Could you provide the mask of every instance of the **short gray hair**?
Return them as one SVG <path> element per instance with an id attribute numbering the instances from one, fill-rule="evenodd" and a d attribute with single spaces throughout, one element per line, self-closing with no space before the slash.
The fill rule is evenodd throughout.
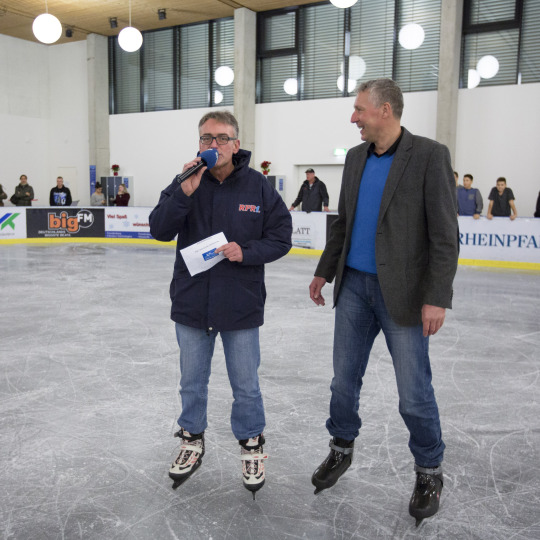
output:
<path id="1" fill-rule="evenodd" d="M 403 95 L 401 90 L 397 83 L 391 79 L 387 78 L 380 78 L 371 80 L 360 84 L 357 89 L 357 93 L 368 91 L 372 102 L 376 107 L 380 107 L 383 103 L 388 102 L 391 106 L 394 117 L 400 119 L 402 115 L 404 103 L 403 102 Z"/>
<path id="2" fill-rule="evenodd" d="M 198 127 L 200 128 L 206 122 L 211 119 L 215 120 L 217 122 L 225 124 L 234 128 L 235 135 L 238 139 L 239 131 L 239 126 L 237 120 L 233 114 L 226 110 L 221 110 L 219 111 L 212 111 L 207 113 L 200 119 Z"/>

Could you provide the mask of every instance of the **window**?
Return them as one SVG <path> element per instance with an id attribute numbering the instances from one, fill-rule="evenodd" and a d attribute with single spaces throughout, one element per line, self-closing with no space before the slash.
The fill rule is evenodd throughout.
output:
<path id="1" fill-rule="evenodd" d="M 353 7 L 340 10 L 328 3 L 293 8 L 258 14 L 257 102 L 267 102 L 328 98 L 352 95 L 359 82 L 381 77 L 393 77 L 405 91 L 428 90 L 438 89 L 439 30 L 441 8 L 439 0 L 359 0 Z M 400 28 L 410 22 L 422 26 L 426 37 L 417 49 L 404 49 L 394 37 Z"/>
<path id="2" fill-rule="evenodd" d="M 143 32 L 143 44 L 140 50 L 132 53 L 127 53 L 120 48 L 115 37 L 109 38 L 110 113 L 114 114 L 202 107 L 232 105 L 234 98 L 234 81 L 228 81 L 220 85 L 215 79 L 215 70 L 220 67 L 227 69 L 234 74 L 234 20 L 230 18 L 152 31 Z"/>
<path id="3" fill-rule="evenodd" d="M 536 0 L 465 0 L 464 15 L 460 86 L 465 87 L 486 86 L 521 83 L 540 82 L 540 10 L 540 3 Z"/>

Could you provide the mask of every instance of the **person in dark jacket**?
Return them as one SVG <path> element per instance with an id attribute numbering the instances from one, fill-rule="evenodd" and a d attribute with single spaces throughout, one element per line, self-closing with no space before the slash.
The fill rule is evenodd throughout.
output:
<path id="1" fill-rule="evenodd" d="M 17 206 L 32 206 L 32 201 L 34 198 L 34 191 L 32 187 L 28 184 L 27 180 L 27 176 L 23 174 L 20 177 L 20 184 L 15 188 L 15 192 L 11 199 L 10 199 L 13 204 Z"/>
<path id="2" fill-rule="evenodd" d="M 176 334 L 180 349 L 180 393 L 183 409 L 177 421 L 180 429 L 176 435 L 183 440 L 179 456 L 170 468 L 169 475 L 174 481 L 173 487 L 177 487 L 199 467 L 204 451 L 204 432 L 207 426 L 207 398 L 211 362 L 217 333 L 221 335 L 233 398 L 231 425 L 234 436 L 240 442 L 244 486 L 255 494 L 265 481 L 263 454 L 265 416 L 257 372 L 260 363 L 259 328 L 263 323 L 265 297 L 264 264 L 277 260 L 286 254 L 291 246 L 292 221 L 286 206 L 278 193 L 259 172 L 249 168 L 250 152 L 240 149 L 237 120 L 228 111 L 211 111 L 199 121 L 199 151 L 214 149 L 218 152 L 217 164 L 209 171 L 204 167 L 179 184 L 176 178 L 161 194 L 159 202 L 149 216 L 151 235 L 159 241 L 172 241 L 177 235 L 177 252 L 170 292 L 172 302 L 171 317 L 176 324 Z M 211 254 L 223 254 L 224 259 L 205 271 L 191 276 L 180 250 L 221 232 L 227 240 Z M 184 171 L 198 164 L 201 158 L 197 157 L 184 166 Z"/>
<path id="3" fill-rule="evenodd" d="M 300 189 L 297 197 L 288 210 L 292 211 L 302 202 L 301 210 L 308 213 L 314 211 L 320 211 L 324 208 L 324 211 L 329 211 L 329 198 L 326 186 L 318 177 L 316 177 L 313 168 L 306 169 L 306 179 L 303 183 Z"/>
<path id="4" fill-rule="evenodd" d="M 65 185 L 64 187 L 63 177 L 59 176 L 57 179 L 57 186 L 51 189 L 50 194 L 50 198 L 49 202 L 50 206 L 71 206 L 72 202 L 72 198 L 70 190 Z"/>

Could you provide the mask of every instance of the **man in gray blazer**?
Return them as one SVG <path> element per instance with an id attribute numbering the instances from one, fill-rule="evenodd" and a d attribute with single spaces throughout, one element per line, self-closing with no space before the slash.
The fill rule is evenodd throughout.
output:
<path id="1" fill-rule="evenodd" d="M 354 444 L 362 422 L 358 414 L 360 390 L 374 339 L 382 328 L 393 361 L 399 396 L 399 411 L 410 433 L 409 446 L 415 461 L 416 481 L 408 512 L 419 521 L 437 512 L 443 483 L 442 466 L 444 448 L 437 405 L 431 381 L 428 341 L 443 325 L 446 308 L 451 308 L 452 286 L 458 259 L 458 233 L 456 191 L 448 148 L 432 140 L 413 135 L 400 125 L 403 103 L 402 91 L 391 79 L 377 79 L 360 84 L 351 121 L 356 124 L 365 143 L 349 150 L 345 162 L 338 211 L 338 215 L 310 286 L 310 296 L 317 305 L 324 305 L 321 288 L 335 278 L 334 303 L 336 307 L 333 362 L 334 374 L 331 385 L 330 416 L 326 424 L 331 437 L 329 455 L 313 474 L 312 481 L 316 488 L 315 493 L 334 485 L 351 463 Z"/>

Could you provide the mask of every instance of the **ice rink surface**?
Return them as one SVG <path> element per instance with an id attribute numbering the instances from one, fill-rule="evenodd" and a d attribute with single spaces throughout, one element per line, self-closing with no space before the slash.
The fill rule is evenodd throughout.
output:
<path id="1" fill-rule="evenodd" d="M 431 340 L 430 354 L 445 443 L 444 484 L 439 514 L 416 527 L 407 509 L 414 482 L 413 461 L 407 446 L 408 435 L 397 409 L 397 395 L 391 361 L 382 336 L 377 337 L 365 379 L 361 400 L 362 430 L 357 442 L 352 466 L 334 488 L 314 496 L 310 475 L 327 454 L 329 436 L 324 426 L 328 411 L 333 325 L 331 301 L 323 309 L 310 302 L 307 289 L 318 259 L 291 255 L 266 267 L 268 295 L 265 324 L 261 330 L 262 360 L 260 375 L 267 416 L 267 483 L 254 500 L 242 486 L 239 447 L 230 430 L 231 393 L 226 374 L 221 343 L 217 342 L 211 379 L 206 453 L 201 468 L 175 492 L 167 470 L 178 451 L 178 440 L 172 437 L 179 408 L 176 390 L 179 375 L 178 354 L 168 295 L 174 257 L 174 249 L 110 244 L 0 245 L 2 319 L 0 325 L 0 539 L 370 539 L 389 538 L 539 540 L 540 536 L 540 273 L 460 267 L 455 282 L 454 304 L 441 331 Z M 331 285 L 325 288 L 327 301 L 331 298 Z"/>

